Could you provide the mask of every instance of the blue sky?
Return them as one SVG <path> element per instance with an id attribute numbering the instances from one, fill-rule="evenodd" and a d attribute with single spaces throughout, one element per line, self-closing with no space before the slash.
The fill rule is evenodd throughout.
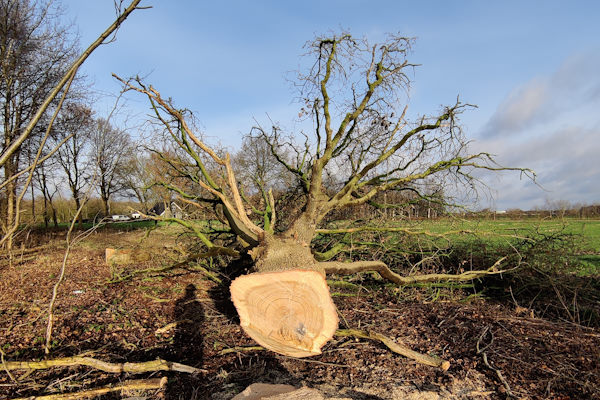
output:
<path id="1" fill-rule="evenodd" d="M 120 87 L 110 76 L 112 71 L 124 77 L 139 74 L 179 105 L 195 111 L 204 133 L 234 150 L 255 120 L 265 121 L 267 115 L 292 130 L 299 107 L 291 101 L 294 93 L 286 79 L 301 66 L 304 43 L 316 35 L 343 29 L 376 43 L 390 31 L 417 38 L 410 60 L 421 65 L 414 72 L 410 104 L 411 114 L 431 113 L 459 97 L 479 107 L 463 115 L 462 122 L 475 150 L 492 152 L 502 164 L 529 167 L 537 171 L 541 188 L 514 174 L 481 177 L 494 188 L 492 198 L 482 197 L 480 205 L 501 209 L 517 207 L 527 209 L 557 200 L 591 203 L 600 201 L 600 2 L 596 1 L 369 1 L 241 1 L 145 0 L 154 8 L 135 12 L 118 33 L 117 41 L 96 51 L 85 64 L 84 73 L 94 81 L 94 89 L 105 94 L 116 94 Z M 68 17 L 78 26 L 82 46 L 87 46 L 114 18 L 113 0 L 64 0 Z M 143 98 L 128 98 L 129 108 L 141 113 L 147 108 Z M 106 97 L 98 100 L 96 107 L 99 114 L 107 113 L 112 101 Z"/>

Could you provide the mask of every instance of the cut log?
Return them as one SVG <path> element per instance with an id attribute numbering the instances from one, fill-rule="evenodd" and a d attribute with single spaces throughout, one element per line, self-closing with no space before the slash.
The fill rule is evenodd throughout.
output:
<path id="1" fill-rule="evenodd" d="M 296 357 L 306 357 L 321 354 L 321 347 L 332 338 L 338 326 L 338 319 L 335 306 L 332 301 L 324 275 L 315 270 L 286 270 L 288 271 L 255 273 L 239 277 L 232 282 L 230 289 L 233 302 L 239 314 L 241 326 L 248 335 L 265 348 L 284 355 Z"/>

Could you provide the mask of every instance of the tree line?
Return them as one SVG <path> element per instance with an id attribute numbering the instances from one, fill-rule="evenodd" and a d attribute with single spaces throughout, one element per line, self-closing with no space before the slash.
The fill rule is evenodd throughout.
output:
<path id="1" fill-rule="evenodd" d="M 118 184 L 113 176 L 116 172 L 115 164 L 121 162 L 118 153 L 129 146 L 129 139 L 107 121 L 95 115 L 89 106 L 91 94 L 85 89 L 86 83 L 77 73 L 81 65 L 97 47 L 112 40 L 113 35 L 129 15 L 138 8 L 139 0 L 134 0 L 126 7 L 121 3 L 117 4 L 117 16 L 113 23 L 86 49 L 81 50 L 72 26 L 63 23 L 63 12 L 59 3 L 52 1 L 0 0 L 0 111 L 2 138 L 0 150 L 0 246 L 10 248 L 22 225 L 23 203 L 28 194 L 32 200 L 41 192 L 46 208 L 51 207 L 53 198 L 66 187 L 80 206 L 87 185 L 97 180 L 106 210 Z"/>

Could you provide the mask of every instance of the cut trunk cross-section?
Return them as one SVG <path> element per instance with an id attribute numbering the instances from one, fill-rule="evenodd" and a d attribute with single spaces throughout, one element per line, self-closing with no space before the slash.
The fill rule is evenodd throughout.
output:
<path id="1" fill-rule="evenodd" d="M 240 323 L 245 332 L 258 343 L 268 349 L 284 355 L 296 357 L 305 357 L 321 354 L 321 347 L 333 337 L 338 325 L 338 320 L 335 306 L 332 301 L 328 286 L 322 273 L 312 270 L 289 270 L 280 272 L 254 273 L 240 277 L 233 281 L 231 287 L 232 299 L 240 317 Z"/>

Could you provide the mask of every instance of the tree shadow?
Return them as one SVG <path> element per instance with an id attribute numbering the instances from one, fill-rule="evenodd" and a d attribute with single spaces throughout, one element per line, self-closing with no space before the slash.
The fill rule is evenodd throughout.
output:
<path id="1" fill-rule="evenodd" d="M 231 261 L 226 267 L 221 270 L 221 283 L 210 289 L 208 293 L 217 311 L 224 315 L 233 323 L 239 324 L 239 316 L 231 299 L 230 286 L 232 281 L 236 278 L 249 272 L 252 267 L 252 261 L 249 256 Z"/>
<path id="2" fill-rule="evenodd" d="M 202 368 L 203 362 L 203 350 L 204 340 L 203 336 L 205 317 L 202 305 L 197 298 L 195 285 L 189 284 L 186 288 L 183 297 L 176 301 L 173 311 L 173 321 L 177 324 L 175 332 L 173 345 L 168 357 L 171 361 L 182 363 L 197 368 Z M 202 376 L 179 373 L 173 373 L 169 378 L 165 394 L 165 399 L 189 399 L 194 398 L 197 394 L 197 388 L 200 384 Z"/>
<path id="3" fill-rule="evenodd" d="M 218 398 L 231 398 L 251 384 L 256 383 L 288 384 L 300 387 L 301 380 L 285 368 L 275 354 L 268 351 L 262 351 L 254 352 L 248 352 L 232 353 L 222 359 L 222 363 L 219 367 L 221 373 L 217 376 L 211 376 L 202 389 L 206 392 L 197 398 L 210 398 L 209 394 L 216 394 Z M 230 286 L 232 281 L 239 277 L 252 271 L 252 261 L 248 256 L 232 261 L 220 271 L 221 283 L 212 287 L 208 293 L 216 310 L 223 315 L 233 324 L 239 325 L 239 317 L 236 309 L 231 299 Z"/>

